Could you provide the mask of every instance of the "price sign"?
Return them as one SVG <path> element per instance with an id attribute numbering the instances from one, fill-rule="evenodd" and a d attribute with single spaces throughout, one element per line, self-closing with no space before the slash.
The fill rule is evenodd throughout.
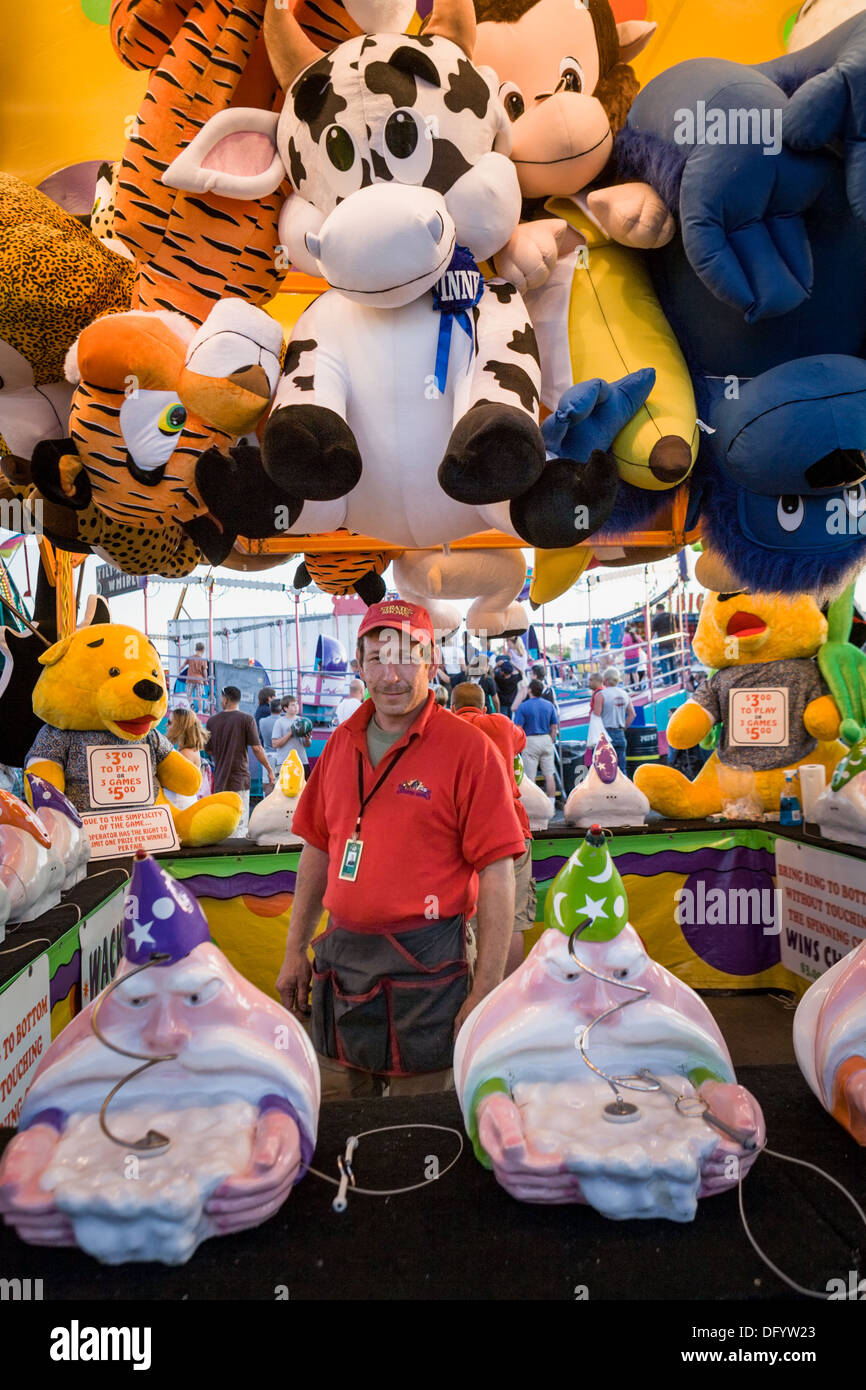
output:
<path id="1" fill-rule="evenodd" d="M 728 742 L 733 746 L 786 746 L 789 741 L 788 692 L 783 688 L 764 688 L 755 690 L 743 689 L 734 689 L 729 692 L 729 704 L 727 730 Z"/>
<path id="2" fill-rule="evenodd" d="M 133 809 L 82 816 L 91 844 L 92 860 L 132 855 L 140 848 L 150 851 L 178 849 L 179 845 L 173 821 L 168 806 L 161 805 L 137 810 Z"/>
<path id="3" fill-rule="evenodd" d="M 147 745 L 87 746 L 88 771 L 91 804 L 95 806 L 118 807 L 148 806 L 153 804 L 154 794 L 150 754 Z"/>

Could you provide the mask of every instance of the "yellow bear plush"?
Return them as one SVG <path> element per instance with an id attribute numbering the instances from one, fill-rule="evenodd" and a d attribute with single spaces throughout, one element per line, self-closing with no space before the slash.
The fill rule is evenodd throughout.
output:
<path id="1" fill-rule="evenodd" d="M 778 811 L 785 769 L 807 762 L 822 763 L 829 773 L 846 750 L 837 740 L 840 722 L 839 710 L 825 690 L 814 657 L 827 638 L 827 623 L 814 599 L 803 594 L 794 598 L 741 593 L 708 595 L 703 604 L 693 644 L 698 659 L 715 671 L 698 692 L 672 715 L 667 728 L 668 743 L 677 750 L 696 746 L 717 723 L 723 727 L 718 747 L 692 783 L 673 767 L 652 764 L 640 768 L 633 779 L 658 813 L 674 819 L 700 819 L 722 811 L 720 768 L 754 772 L 757 793 L 766 811 Z"/>
<path id="2" fill-rule="evenodd" d="M 80 629 L 49 648 L 38 658 L 44 669 L 34 688 L 33 709 L 44 722 L 26 758 L 26 769 L 48 780 L 84 812 L 99 810 L 90 800 L 86 746 L 136 742 L 148 745 L 154 782 L 160 789 L 155 804 L 168 805 L 162 787 L 187 797 L 197 793 L 202 774 L 155 729 L 168 707 L 165 679 L 157 651 L 147 637 L 136 629 L 118 624 L 97 624 Z M 240 821 L 243 806 L 237 793 L 225 792 L 203 798 L 183 810 L 169 806 L 181 844 L 196 846 L 217 843 L 231 835 Z"/>

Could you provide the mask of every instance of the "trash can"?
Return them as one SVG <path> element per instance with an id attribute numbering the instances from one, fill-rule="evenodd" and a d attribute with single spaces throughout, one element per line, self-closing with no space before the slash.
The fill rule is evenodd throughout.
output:
<path id="1" fill-rule="evenodd" d="M 582 768 L 585 749 L 585 742 L 578 740 L 563 741 L 561 746 L 562 774 L 563 793 L 566 798 L 573 789 L 578 771 Z"/>
<path id="2" fill-rule="evenodd" d="M 626 756 L 628 776 L 633 779 L 636 770 L 643 764 L 660 762 L 658 730 L 654 725 L 637 726 L 633 724 L 626 732 Z"/>

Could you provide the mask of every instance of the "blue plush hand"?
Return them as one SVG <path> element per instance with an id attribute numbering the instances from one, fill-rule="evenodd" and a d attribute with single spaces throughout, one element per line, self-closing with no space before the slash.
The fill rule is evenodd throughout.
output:
<path id="1" fill-rule="evenodd" d="M 842 51 L 834 65 L 803 83 L 791 98 L 782 118 L 785 144 L 795 150 L 815 151 L 833 142 L 841 142 L 844 152 L 847 192 L 851 208 L 859 219 L 866 221 L 866 20 L 862 15 L 859 22 L 846 31 Z"/>
<path id="2" fill-rule="evenodd" d="M 541 425 L 547 452 L 555 457 L 586 461 L 594 450 L 608 451 L 615 438 L 646 401 L 655 383 L 655 369 L 645 368 L 610 383 L 596 378 L 576 384 L 563 393 L 556 411 Z"/>
<path id="3" fill-rule="evenodd" d="M 813 275 L 812 254 L 802 214 L 819 199 L 832 171 L 831 155 L 797 153 L 782 146 L 778 153 L 764 153 L 767 146 L 757 143 L 698 147 L 686 162 L 680 190 L 680 215 L 684 249 L 694 271 L 716 297 L 742 311 L 748 323 L 794 310 L 810 293 Z"/>

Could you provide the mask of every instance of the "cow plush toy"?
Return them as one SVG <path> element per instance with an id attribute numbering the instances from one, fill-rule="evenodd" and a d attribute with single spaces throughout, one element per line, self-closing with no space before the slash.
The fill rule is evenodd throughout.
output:
<path id="1" fill-rule="evenodd" d="M 288 9 L 266 8 L 265 35 L 271 63 L 287 95 L 282 113 L 235 108 L 213 117 L 162 176 L 173 187 L 254 199 L 269 195 L 288 172 L 294 190 L 280 216 L 280 237 L 288 257 L 300 270 L 323 275 L 334 289 L 314 302 L 295 326 L 275 404 L 262 438 L 265 469 L 282 489 L 300 497 L 309 478 L 342 480 L 344 495 L 338 501 L 305 504 L 295 529 L 318 533 L 344 526 L 401 547 L 437 545 L 491 526 L 546 548 L 572 545 L 603 524 L 615 499 L 616 475 L 612 459 L 600 451 L 588 460 L 548 459 L 538 425 L 540 373 L 535 336 L 521 298 L 509 283 L 483 281 L 476 265 L 506 243 L 520 220 L 520 189 L 509 158 L 510 126 L 492 71 L 472 67 L 475 19 L 468 0 L 439 0 L 422 35 L 367 34 L 346 42 L 326 56 L 304 35 Z"/>

